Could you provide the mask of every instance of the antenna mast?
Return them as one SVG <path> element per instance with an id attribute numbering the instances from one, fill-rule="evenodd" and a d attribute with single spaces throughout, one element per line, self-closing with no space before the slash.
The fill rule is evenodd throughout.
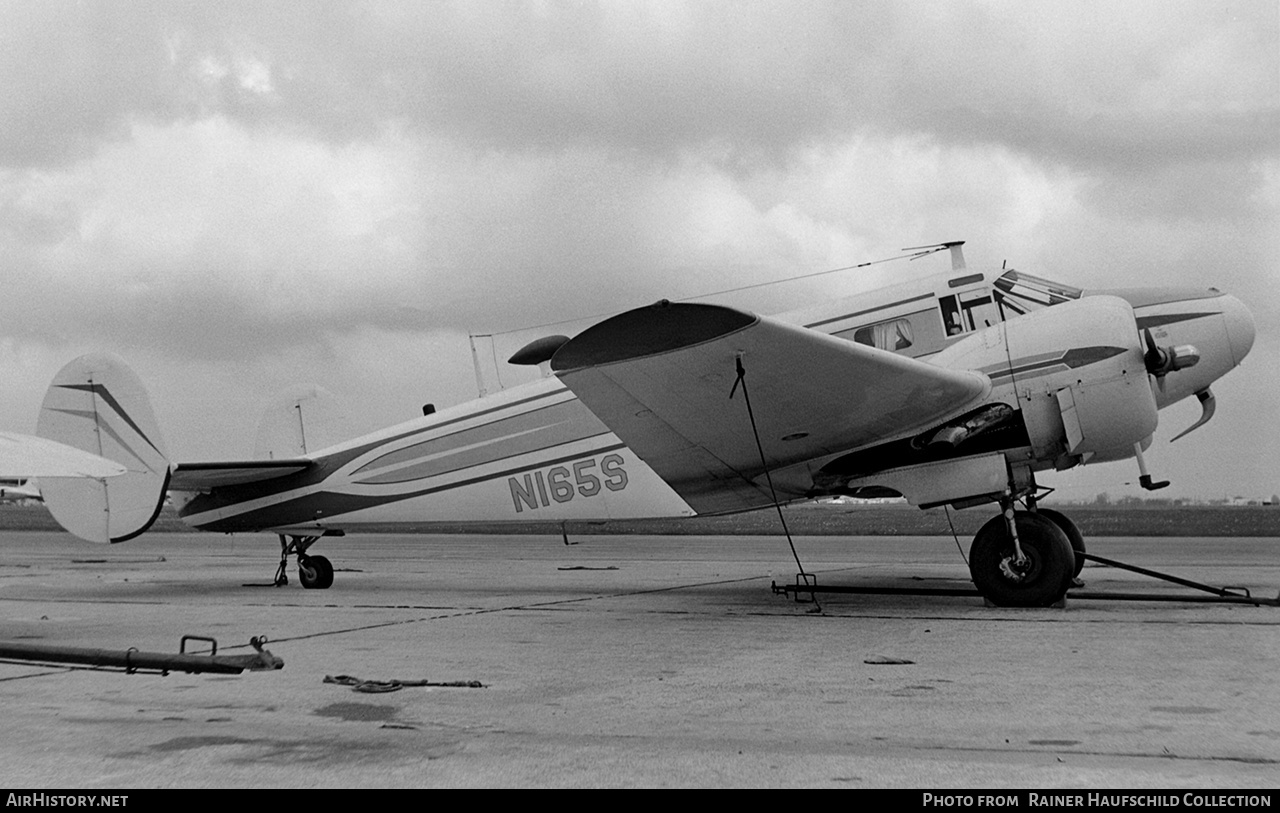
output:
<path id="1" fill-rule="evenodd" d="M 475 341 L 477 334 L 469 334 L 469 339 L 474 369 L 476 377 L 478 390 L 478 396 L 482 398 L 488 394 L 487 389 L 484 382 Z M 489 337 L 492 342 L 492 336 Z"/>
<path id="2" fill-rule="evenodd" d="M 936 253 L 944 249 L 950 249 L 953 270 L 964 270 L 967 266 L 961 248 L 965 241 L 950 241 L 944 243 L 904 248 L 903 251 L 912 251 L 917 252 L 908 259 L 913 260 Z"/>

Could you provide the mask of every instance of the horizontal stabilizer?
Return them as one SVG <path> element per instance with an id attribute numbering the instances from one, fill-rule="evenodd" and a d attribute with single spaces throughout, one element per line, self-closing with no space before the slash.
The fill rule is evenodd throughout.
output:
<path id="1" fill-rule="evenodd" d="M 42 438 L 0 431 L 0 477 L 12 479 L 66 477 L 104 478 L 123 474 L 126 470 L 123 465 L 67 445 Z"/>
<path id="2" fill-rule="evenodd" d="M 221 487 L 259 482 L 298 473 L 317 464 L 308 458 L 287 460 L 264 460 L 217 462 L 185 463 L 176 465 L 171 476 L 170 489 L 176 491 L 202 492 Z"/>

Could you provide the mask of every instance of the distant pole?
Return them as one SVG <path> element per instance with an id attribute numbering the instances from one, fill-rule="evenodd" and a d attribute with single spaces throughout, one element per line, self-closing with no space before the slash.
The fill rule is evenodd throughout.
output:
<path id="1" fill-rule="evenodd" d="M 469 334 L 469 338 L 474 370 L 476 377 L 479 397 L 484 398 L 487 394 L 487 390 L 484 382 L 475 341 L 477 334 Z"/>
<path id="2" fill-rule="evenodd" d="M 305 430 L 303 418 L 301 401 L 300 400 L 294 404 L 297 412 L 299 435 L 299 441 L 301 449 L 301 453 L 305 455 L 307 451 L 305 436 Z"/>

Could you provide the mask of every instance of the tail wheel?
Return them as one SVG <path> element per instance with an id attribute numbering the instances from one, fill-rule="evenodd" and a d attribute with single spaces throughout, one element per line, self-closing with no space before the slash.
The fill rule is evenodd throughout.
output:
<path id="1" fill-rule="evenodd" d="M 1003 516 L 997 516 L 983 526 L 975 537 L 970 550 L 970 568 L 973 582 L 987 599 L 999 606 L 1022 607 L 1049 606 L 1061 599 L 1072 582 L 1076 559 L 1066 534 L 1053 521 L 1039 514 L 1020 512 L 1014 518 L 1025 561 L 1019 562 Z"/>
<path id="2" fill-rule="evenodd" d="M 318 555 L 299 557 L 298 573 L 302 587 L 310 589 L 327 589 L 332 585 L 334 578 L 333 566 L 326 557 Z"/>
<path id="3" fill-rule="evenodd" d="M 1052 509 L 1038 508 L 1037 513 L 1041 516 L 1048 518 L 1063 531 L 1070 543 L 1075 555 L 1075 565 L 1072 574 L 1073 578 L 1078 578 L 1084 565 L 1084 557 L 1079 555 L 1086 552 L 1085 543 L 1081 532 L 1076 524 L 1066 516 Z"/>

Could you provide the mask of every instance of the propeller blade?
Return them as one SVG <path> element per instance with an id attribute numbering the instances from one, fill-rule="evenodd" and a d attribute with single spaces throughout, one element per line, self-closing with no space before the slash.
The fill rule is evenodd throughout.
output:
<path id="1" fill-rule="evenodd" d="M 1208 422 L 1214 415 L 1216 408 L 1216 398 L 1209 388 L 1196 393 L 1196 395 L 1202 407 L 1202 415 L 1194 424 L 1174 437 L 1171 442 L 1175 441 L 1193 431 Z"/>

